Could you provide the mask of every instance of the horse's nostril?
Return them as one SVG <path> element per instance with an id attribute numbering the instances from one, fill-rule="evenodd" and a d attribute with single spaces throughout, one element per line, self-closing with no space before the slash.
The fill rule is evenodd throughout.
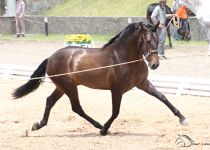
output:
<path id="1" fill-rule="evenodd" d="M 158 64 L 152 64 L 151 67 L 151 69 L 155 69 L 160 65 Z"/>

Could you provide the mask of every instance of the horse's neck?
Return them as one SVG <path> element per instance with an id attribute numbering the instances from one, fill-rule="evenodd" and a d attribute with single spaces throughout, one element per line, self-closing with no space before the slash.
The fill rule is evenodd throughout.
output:
<path id="1" fill-rule="evenodd" d="M 132 60 L 137 58 L 138 56 L 139 58 L 138 50 L 137 52 L 138 47 L 134 45 L 138 45 L 131 42 L 131 43 L 124 42 L 126 43 L 120 44 L 116 43 L 118 44 L 114 45 L 114 51 L 116 51 L 120 58 L 121 57 L 123 59 L 128 60 Z"/>

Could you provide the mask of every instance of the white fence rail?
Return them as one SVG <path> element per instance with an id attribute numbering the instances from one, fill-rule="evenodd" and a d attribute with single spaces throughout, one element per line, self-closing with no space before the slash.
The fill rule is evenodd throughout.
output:
<path id="1" fill-rule="evenodd" d="M 38 66 L 37 67 L 33 66 L 29 66 L 17 65 L 8 65 L 0 64 L 0 78 L 11 78 L 23 80 L 27 80 L 31 78 L 30 77 L 35 70 Z M 48 81 L 48 82 L 50 81 L 48 78 L 44 81 Z"/>
<path id="2" fill-rule="evenodd" d="M 175 76 L 157 75 L 153 75 L 149 76 L 150 81 L 152 82 L 159 91 L 166 93 L 171 93 L 181 95 L 190 95 L 201 96 L 205 96 L 210 97 L 210 79 L 200 78 L 194 78 L 186 76 Z"/>
<path id="3" fill-rule="evenodd" d="M 185 76 L 176 76 L 156 75 L 151 75 L 150 74 L 149 79 L 160 92 L 167 93 L 182 95 L 188 95 L 201 96 L 210 97 L 210 79 L 198 78 L 193 78 Z M 3 78 L 10 78 L 21 79 L 25 80 L 29 79 L 32 73 L 37 67 L 30 66 L 10 65 L 0 65 L 0 77 Z M 44 81 L 51 81 L 48 79 Z"/>

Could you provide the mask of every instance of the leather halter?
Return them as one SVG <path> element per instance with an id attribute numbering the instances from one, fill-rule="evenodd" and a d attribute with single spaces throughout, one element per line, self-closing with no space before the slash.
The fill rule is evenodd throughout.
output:
<path id="1" fill-rule="evenodd" d="M 146 54 L 144 54 L 145 58 L 149 57 L 151 54 L 158 53 L 158 50 L 148 50 Z"/>

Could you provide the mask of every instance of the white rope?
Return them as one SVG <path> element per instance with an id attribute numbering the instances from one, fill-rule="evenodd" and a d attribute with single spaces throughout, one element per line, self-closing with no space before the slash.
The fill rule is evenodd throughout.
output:
<path id="1" fill-rule="evenodd" d="M 173 20 L 176 16 L 174 15 L 169 22 L 166 27 L 166 30 L 168 28 Z"/>
<path id="2" fill-rule="evenodd" d="M 111 65 L 105 66 L 94 68 L 88 69 L 77 71 L 65 73 L 52 75 L 51 76 L 41 77 L 30 78 L 30 80 L 35 80 L 40 79 L 51 78 L 60 76 L 69 75 L 81 73 L 92 71 L 98 70 L 101 69 L 109 68 L 119 66 L 133 63 L 137 62 L 142 61 L 145 59 L 143 58 L 141 59 L 140 59 L 132 61 L 122 63 Z"/>

